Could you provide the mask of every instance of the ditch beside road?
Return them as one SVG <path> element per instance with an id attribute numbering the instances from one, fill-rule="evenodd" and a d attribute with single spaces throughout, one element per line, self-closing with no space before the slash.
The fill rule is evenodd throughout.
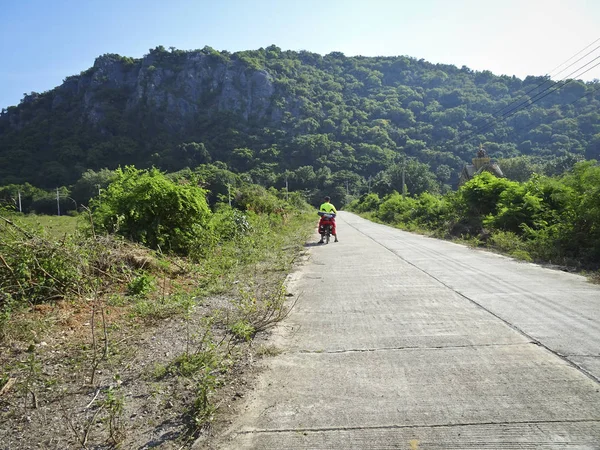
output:
<path id="1" fill-rule="evenodd" d="M 600 286 L 589 283 L 584 277 L 545 268 L 448 242 L 428 238 L 370 222 L 350 213 L 342 212 L 337 217 L 340 243 L 312 247 L 307 263 L 290 277 L 288 290 L 300 297 L 291 315 L 275 330 L 273 341 L 283 352 L 264 361 L 264 370 L 240 407 L 241 413 L 214 448 L 245 449 L 353 449 L 378 448 L 434 449 L 451 448 L 558 448 L 600 449 Z"/>

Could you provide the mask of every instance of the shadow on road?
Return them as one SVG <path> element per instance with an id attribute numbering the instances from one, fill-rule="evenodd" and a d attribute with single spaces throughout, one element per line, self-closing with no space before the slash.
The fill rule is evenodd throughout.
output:
<path id="1" fill-rule="evenodd" d="M 318 246 L 325 245 L 317 242 L 307 242 L 309 243 L 305 243 L 304 247 L 314 247 Z"/>

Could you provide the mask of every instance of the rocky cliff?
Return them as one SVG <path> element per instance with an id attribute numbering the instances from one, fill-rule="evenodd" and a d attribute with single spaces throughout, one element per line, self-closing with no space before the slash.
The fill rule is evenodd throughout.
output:
<path id="1" fill-rule="evenodd" d="M 61 86 L 46 94 L 51 97 L 50 110 L 60 108 L 70 99 L 81 97 L 81 117 L 96 125 L 100 125 L 107 112 L 115 107 L 123 107 L 123 111 L 127 112 L 142 108 L 163 112 L 167 123 L 171 128 L 178 129 L 193 120 L 201 113 L 210 115 L 216 112 L 231 112 L 247 120 L 268 118 L 273 113 L 272 100 L 274 92 L 273 79 L 266 70 L 252 69 L 241 60 L 220 58 L 217 54 L 207 54 L 202 51 L 167 53 L 163 51 L 151 51 L 149 55 L 139 60 L 109 54 L 98 57 L 92 68 L 79 75 L 68 77 Z M 35 102 L 39 95 L 25 97 L 24 102 Z M 10 121 L 15 127 L 19 125 L 18 116 L 13 116 Z"/>

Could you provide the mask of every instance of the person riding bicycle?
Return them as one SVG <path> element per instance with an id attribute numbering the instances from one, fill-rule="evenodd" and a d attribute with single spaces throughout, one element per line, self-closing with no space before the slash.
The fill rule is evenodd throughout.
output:
<path id="1" fill-rule="evenodd" d="M 330 203 L 331 197 L 327 196 L 324 198 L 325 202 L 319 207 L 319 213 L 330 213 L 337 214 L 337 211 L 334 205 Z M 325 219 L 321 214 L 321 218 L 319 222 L 319 229 L 321 229 L 321 226 L 325 223 L 323 222 L 327 220 L 331 221 L 332 226 L 332 230 L 331 234 L 334 236 L 335 240 L 334 242 L 339 242 L 337 236 L 336 229 L 335 218 Z M 324 243 L 322 235 L 319 243 Z"/>

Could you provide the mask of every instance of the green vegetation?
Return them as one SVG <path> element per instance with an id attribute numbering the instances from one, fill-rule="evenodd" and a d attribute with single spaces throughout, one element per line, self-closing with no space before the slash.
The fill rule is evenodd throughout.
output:
<path id="1" fill-rule="evenodd" d="M 553 82 L 532 76 L 521 79 L 403 57 L 347 57 L 337 51 L 324 56 L 304 51 L 283 51 L 275 45 L 253 51 L 219 52 L 209 47 L 189 52 L 158 47 L 141 60 L 104 54 L 89 71 L 66 79 L 63 85 L 47 93 L 27 95 L 19 106 L 9 108 L 0 117 L 0 178 L 6 186 L 0 189 L 0 198 L 15 205 L 18 191 L 22 192 L 24 211 L 51 213 L 56 210 L 55 191 L 46 194 L 25 183 L 48 189 L 64 186 L 64 208 L 81 205 L 107 184 L 106 170 L 129 165 L 175 172 L 186 168 L 209 167 L 209 171 L 224 170 L 234 174 L 218 191 L 206 187 L 215 195 L 224 195 L 236 178 L 279 189 L 287 184 L 292 191 L 306 191 L 311 202 L 328 193 L 336 205 L 344 205 L 346 191 L 356 196 L 371 190 L 383 196 L 399 189 L 399 175 L 404 167 L 408 191 L 412 194 L 446 192 L 456 183 L 463 164 L 470 161 L 480 143 L 502 163 L 511 179 L 524 182 L 532 172 L 556 176 L 582 159 L 600 159 L 600 92 L 597 82 L 584 83 L 575 80 L 533 104 L 536 94 Z M 531 99 L 531 106 L 487 130 L 495 114 L 518 99 L 520 104 Z M 184 78 L 196 80 L 190 85 L 180 82 Z M 227 71 L 229 82 L 221 77 Z"/>
<path id="2" fill-rule="evenodd" d="M 488 173 L 484 173 L 470 180 L 457 191 L 443 196 L 426 193 L 405 198 L 396 192 L 381 198 L 376 194 L 365 195 L 351 203 L 350 208 L 359 213 L 367 213 L 377 220 L 396 225 L 409 230 L 424 230 L 443 237 L 458 237 L 491 247 L 523 260 L 533 260 L 590 269 L 599 269 L 600 259 L 600 166 L 594 161 L 576 163 L 573 169 L 560 176 L 551 177 L 535 175 L 523 183 L 495 177 Z"/>
<path id="3" fill-rule="evenodd" d="M 26 216 L 4 208 L 0 213 L 0 388 L 14 383 L 14 390 L 0 401 L 21 401 L 62 416 L 80 446 L 106 442 L 113 446 L 125 445 L 130 429 L 124 418 L 133 412 L 121 388 L 123 372 L 142 390 L 159 384 L 172 406 L 175 401 L 187 424 L 181 430 L 181 439 L 191 439 L 212 421 L 218 408 L 215 397 L 237 362 L 245 357 L 255 336 L 286 316 L 294 305 L 281 284 L 315 223 L 315 216 L 301 196 L 249 184 L 228 171 L 228 196 L 207 191 L 198 185 L 220 187 L 211 169 L 167 175 L 155 169 L 139 170 L 129 167 L 111 174 L 112 181 L 90 205 L 92 209 L 76 217 Z M 137 383 L 145 368 L 130 365 L 134 355 L 152 360 L 158 356 L 123 343 L 173 317 L 179 325 L 176 349 L 167 361 L 156 366 L 149 386 Z M 81 381 L 87 390 L 91 385 L 93 400 L 85 409 L 76 403 L 64 404 L 67 390 L 82 391 Z M 59 342 L 66 333 L 75 333 L 61 350 L 65 355 L 56 360 L 54 352 L 45 352 L 46 341 Z M 10 353 L 21 345 L 28 350 L 27 362 Z M 11 407 L 1 417 L 9 422 L 20 417 Z M 54 228 L 58 222 L 65 230 L 47 232 L 44 225 Z M 226 200 L 209 207 L 206 198 Z M 54 374 L 52 380 L 46 380 L 48 369 Z"/>
<path id="4" fill-rule="evenodd" d="M 185 180 L 177 183 L 169 179 L 156 169 L 141 171 L 129 166 L 126 170 L 118 169 L 114 180 L 100 197 L 92 203 L 95 225 L 99 230 L 122 235 L 132 241 L 141 243 L 153 249 L 161 249 L 181 254 L 188 254 L 192 246 L 196 245 L 204 232 L 210 213 L 205 196 L 205 191 L 197 186 L 197 179 Z"/>
<path id="5" fill-rule="evenodd" d="M 234 53 L 207 48 L 189 52 L 159 46 L 141 60 L 110 54 L 101 56 L 92 68 L 65 80 L 62 86 L 42 94 L 33 93 L 0 114 L 0 378 L 0 385 L 14 384 L 19 403 L 49 408 L 58 404 L 79 446 L 126 446 L 131 397 L 123 395 L 119 374 L 127 374 L 129 383 L 149 373 L 123 362 L 130 347 L 123 342 L 166 319 L 180 332 L 152 373 L 148 396 L 163 392 L 171 406 L 179 403 L 188 414 L 186 437 L 192 437 L 215 417 L 217 392 L 258 333 L 285 317 L 293 305 L 281 284 L 316 220 L 304 211 L 328 194 L 339 208 L 350 202 L 351 209 L 379 221 L 493 248 L 517 258 L 596 269 L 600 261 L 600 128 L 600 90 L 597 82 L 573 81 L 538 102 L 533 101 L 543 77 L 520 79 L 404 57 L 347 57 L 338 52 L 323 56 L 307 52 L 283 51 L 277 47 Z M 481 174 L 454 191 L 461 168 L 475 155 L 480 143 L 500 164 L 508 178 Z M 44 353 L 43 338 L 69 331 L 72 343 L 63 355 Z M 495 114 L 517 99 L 530 101 L 530 107 L 487 129 Z M 60 381 L 79 393 L 82 382 L 96 390 L 64 407 L 66 389 L 48 390 Z M 22 429 L 23 420 L 3 415 L 13 429 Z M 27 348 L 27 356 L 10 353 L 18 344 Z M 276 354 L 278 349 L 262 348 L 259 354 Z"/>

